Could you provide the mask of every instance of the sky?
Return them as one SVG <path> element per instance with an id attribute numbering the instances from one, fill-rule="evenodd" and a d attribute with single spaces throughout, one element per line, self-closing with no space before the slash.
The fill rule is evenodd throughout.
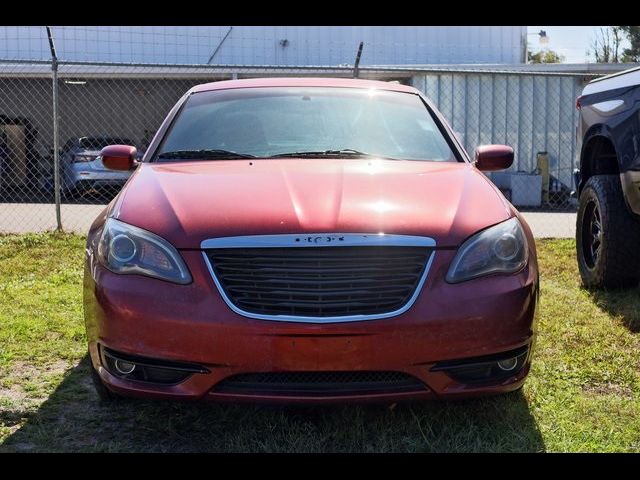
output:
<path id="1" fill-rule="evenodd" d="M 534 52 L 548 48 L 564 56 L 564 63 L 581 63 L 594 62 L 595 59 L 592 54 L 588 55 L 586 50 L 591 50 L 591 45 L 599 29 L 606 27 L 594 26 L 528 26 L 528 37 L 529 49 Z M 544 30 L 549 38 L 548 44 L 544 45 L 539 43 L 539 37 L 535 34 L 541 30 Z"/>

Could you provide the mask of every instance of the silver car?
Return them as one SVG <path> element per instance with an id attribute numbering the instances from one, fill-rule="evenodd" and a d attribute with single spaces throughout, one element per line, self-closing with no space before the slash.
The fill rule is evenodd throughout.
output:
<path id="1" fill-rule="evenodd" d="M 82 137 L 68 140 L 62 148 L 61 157 L 61 169 L 62 188 L 66 194 L 81 195 L 91 190 L 100 190 L 106 187 L 121 188 L 127 180 L 133 171 L 116 171 L 105 168 L 99 153 L 103 147 L 113 144 L 133 145 L 131 141 L 125 138 L 101 137 Z M 138 157 L 142 158 L 142 153 L 138 153 Z"/>

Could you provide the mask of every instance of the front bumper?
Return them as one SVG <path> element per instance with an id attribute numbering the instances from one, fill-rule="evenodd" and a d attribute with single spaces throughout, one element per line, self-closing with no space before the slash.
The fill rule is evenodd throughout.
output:
<path id="1" fill-rule="evenodd" d="M 146 277 L 117 275 L 99 266 L 90 255 L 86 262 L 84 291 L 85 317 L 92 363 L 107 387 L 120 394 L 156 398 L 229 400 L 234 401 L 315 402 L 384 401 L 464 397 L 508 392 L 520 387 L 528 373 L 536 330 L 536 308 L 538 292 L 538 275 L 534 255 L 526 268 L 518 274 L 506 276 L 496 275 L 453 285 L 443 281 L 455 251 L 438 249 L 423 289 L 414 305 L 402 315 L 386 319 L 344 323 L 316 324 L 259 320 L 243 317 L 230 310 L 221 297 L 198 250 L 181 252 L 193 276 L 193 284 L 181 286 Z M 231 376 L 245 373 L 282 372 L 380 371 L 402 372 L 418 379 L 425 386 L 416 390 L 332 395 L 290 395 L 219 391 L 216 387 Z M 99 346 L 127 354 L 202 365 L 208 372 L 194 374 L 176 385 L 162 385 L 120 378 L 106 369 L 99 353 Z M 466 383 L 457 381 L 444 371 L 432 370 L 438 362 L 490 355 L 521 348 L 529 347 L 523 367 L 511 376 L 495 381 Z"/>

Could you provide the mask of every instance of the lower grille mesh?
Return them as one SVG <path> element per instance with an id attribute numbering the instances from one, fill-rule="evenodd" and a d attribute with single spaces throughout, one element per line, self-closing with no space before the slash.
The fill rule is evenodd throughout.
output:
<path id="1" fill-rule="evenodd" d="M 425 389 L 425 385 L 413 376 L 400 372 L 378 371 L 352 371 L 310 372 L 273 372 L 240 374 L 228 378 L 216 385 L 213 392 L 253 394 L 290 395 L 299 395 L 330 396 L 371 393 L 390 393 L 420 391 Z"/>
<path id="2" fill-rule="evenodd" d="M 247 248 L 211 249 L 206 251 L 215 275 L 226 295 L 235 306 L 246 312 L 268 315 L 284 315 L 314 317 L 344 316 L 362 314 L 375 314 L 392 312 L 401 308 L 409 301 L 418 285 L 431 252 L 430 248 L 407 246 L 350 246 L 344 247 L 290 248 Z"/>

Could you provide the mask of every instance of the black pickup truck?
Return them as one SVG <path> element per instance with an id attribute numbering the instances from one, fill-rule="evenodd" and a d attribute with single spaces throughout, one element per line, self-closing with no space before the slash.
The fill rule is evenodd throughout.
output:
<path id="1" fill-rule="evenodd" d="M 587 84 L 577 102 L 577 107 L 580 111 L 577 135 L 579 158 L 579 169 L 574 173 L 579 201 L 576 235 L 578 264 L 583 283 L 588 288 L 613 288 L 637 286 L 640 280 L 640 67 L 597 79 Z"/>

